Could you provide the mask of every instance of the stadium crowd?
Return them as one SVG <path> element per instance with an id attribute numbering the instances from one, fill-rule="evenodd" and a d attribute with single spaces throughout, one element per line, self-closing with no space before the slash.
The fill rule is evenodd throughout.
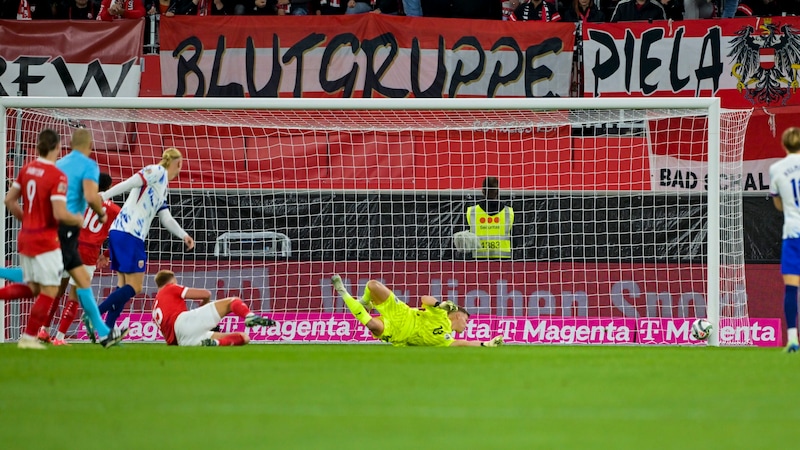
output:
<path id="1" fill-rule="evenodd" d="M 504 0 L 252 0 L 0 0 L 0 19 L 38 20 L 43 19 L 97 20 L 140 19 L 145 16 L 206 15 L 326 15 L 376 13 L 444 18 L 468 18 L 522 21 L 613 22 L 647 20 L 678 20 L 704 18 L 728 18 L 736 16 L 763 16 L 800 15 L 800 0 Z"/>

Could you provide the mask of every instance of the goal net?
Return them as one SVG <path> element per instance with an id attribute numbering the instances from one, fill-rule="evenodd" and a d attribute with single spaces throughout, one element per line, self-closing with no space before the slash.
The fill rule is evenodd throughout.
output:
<path id="1" fill-rule="evenodd" d="M 170 184 L 169 203 L 174 218 L 196 239 L 196 248 L 190 252 L 155 220 L 146 244 L 149 257 L 144 292 L 136 296 L 118 323 L 131 327 L 131 341 L 162 340 L 149 314 L 156 289 L 152 275 L 160 269 L 173 269 L 182 285 L 210 290 L 215 298 L 241 297 L 251 308 L 277 319 L 278 327 L 248 329 L 252 342 L 370 342 L 370 336 L 349 314 L 329 282 L 332 274 L 340 274 L 353 294 L 361 294 L 368 279 L 380 280 L 412 307 L 426 294 L 464 306 L 472 315 L 462 339 L 487 339 L 499 333 L 512 343 L 696 344 L 689 331 L 693 318 L 706 316 L 716 326 L 711 345 L 751 345 L 744 272 L 741 199 L 743 142 L 750 111 L 720 111 L 718 99 L 502 99 L 403 100 L 219 99 L 46 99 L 0 98 L 5 118 L 0 144 L 5 144 L 7 180 L 35 155 L 36 134 L 46 127 L 60 132 L 66 153 L 71 132 L 77 127 L 89 128 L 94 137 L 94 157 L 116 184 L 159 160 L 164 148 L 177 147 L 185 157 L 182 173 Z M 32 299 L 4 302 L 1 313 L 3 340 L 17 340 Z M 4 240 L 6 266 L 17 264 L 16 239 L 19 224 L 6 213 Z M 117 285 L 113 273 L 99 269 L 93 283 L 99 302 Z M 481 187 L 488 176 L 499 180 L 499 198 L 486 200 Z M 245 331 L 243 322 L 236 317 L 225 317 L 221 331 Z M 84 331 L 75 323 L 67 338 L 85 339 Z"/>

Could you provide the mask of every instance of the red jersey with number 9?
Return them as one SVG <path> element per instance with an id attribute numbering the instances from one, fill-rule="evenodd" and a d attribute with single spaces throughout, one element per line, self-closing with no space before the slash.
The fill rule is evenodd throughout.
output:
<path id="1" fill-rule="evenodd" d="M 67 182 L 67 176 L 51 162 L 41 157 L 27 164 L 21 169 L 13 186 L 21 191 L 23 218 L 21 227 L 18 237 L 18 252 L 23 255 L 32 257 L 61 248 L 58 237 L 58 222 L 54 216 L 52 202 L 57 201 L 66 202 Z"/>
<path id="2" fill-rule="evenodd" d="M 186 306 L 185 297 L 188 288 L 175 284 L 170 284 L 158 290 L 153 308 L 153 320 L 158 326 L 168 345 L 178 345 L 174 330 L 174 325 L 175 321 L 180 314 L 188 310 Z"/>
<path id="3" fill-rule="evenodd" d="M 84 265 L 95 266 L 103 245 L 108 236 L 111 225 L 114 221 L 120 211 L 120 207 L 110 199 L 103 202 L 103 206 L 106 212 L 107 218 L 106 222 L 100 224 L 98 215 L 89 206 L 84 215 L 84 219 L 78 242 L 79 254 Z"/>

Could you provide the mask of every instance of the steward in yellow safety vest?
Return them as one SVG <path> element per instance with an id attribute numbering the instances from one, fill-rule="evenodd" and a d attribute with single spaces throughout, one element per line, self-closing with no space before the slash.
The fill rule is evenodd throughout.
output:
<path id="1" fill-rule="evenodd" d="M 495 177 L 488 177 L 484 180 L 482 191 L 485 199 L 477 205 L 469 207 L 466 212 L 467 220 L 471 232 L 477 236 L 480 242 L 480 248 L 473 253 L 474 257 L 484 259 L 507 259 L 512 257 L 511 232 L 514 220 L 514 212 L 512 208 L 499 200 L 499 180 Z"/>

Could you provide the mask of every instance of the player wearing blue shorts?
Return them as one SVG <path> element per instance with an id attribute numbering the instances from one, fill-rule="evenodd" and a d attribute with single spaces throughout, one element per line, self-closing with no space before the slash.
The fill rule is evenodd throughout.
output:
<path id="1" fill-rule="evenodd" d="M 797 325 L 798 319 L 798 286 L 800 286 L 800 128 L 792 127 L 785 130 L 782 136 L 782 144 L 787 156 L 770 166 L 769 170 L 770 178 L 770 194 L 777 209 L 783 212 L 784 217 L 782 250 L 781 257 L 781 270 L 785 286 L 784 309 L 787 325 L 787 352 L 795 352 L 799 350 Z"/>
<path id="2" fill-rule="evenodd" d="M 111 259 L 111 269 L 117 272 L 119 288 L 110 294 L 101 304 L 99 308 L 101 313 L 106 313 L 106 324 L 112 326 L 120 315 L 129 301 L 142 290 L 147 258 L 145 243 L 153 218 L 158 215 L 162 225 L 175 236 L 183 240 L 188 250 L 194 249 L 194 240 L 172 217 L 167 203 L 168 189 L 168 182 L 176 178 L 180 172 L 183 161 L 181 153 L 176 148 L 169 148 L 163 152 L 161 163 L 146 166 L 135 175 L 102 194 L 104 201 L 127 191 L 129 194 L 119 214 L 112 224 L 109 234 L 109 248 Z"/>
<path id="3" fill-rule="evenodd" d="M 347 291 L 340 276 L 335 274 L 332 278 L 332 285 L 342 297 L 354 317 L 369 329 L 375 338 L 396 346 L 426 346 L 430 347 L 475 346 L 495 347 L 503 343 L 503 336 L 497 336 L 487 342 L 471 341 L 455 339 L 454 332 L 463 332 L 466 328 L 469 315 L 468 311 L 450 301 L 441 302 L 430 296 L 421 296 L 422 309 L 412 308 L 397 298 L 391 290 L 376 280 L 370 280 L 367 284 L 361 301 L 355 299 Z M 371 317 L 367 311 L 373 307 L 381 313 L 379 317 Z"/>
<path id="4" fill-rule="evenodd" d="M 67 191 L 67 208 L 71 213 L 83 216 L 88 204 L 91 209 L 96 212 L 100 223 L 106 222 L 106 214 L 101 197 L 98 193 L 99 171 L 98 165 L 90 156 L 93 146 L 92 134 L 86 129 L 80 127 L 73 132 L 71 140 L 72 151 L 56 162 L 56 167 L 66 175 L 68 180 Z M 77 297 L 89 320 L 83 321 L 87 326 L 87 331 L 94 342 L 94 332 L 96 331 L 102 345 L 107 348 L 116 344 L 126 335 L 127 329 L 118 330 L 103 323 L 95 298 L 91 289 L 91 277 L 84 266 L 78 250 L 78 241 L 81 228 L 80 224 L 76 226 L 61 224 L 58 231 L 64 268 L 75 282 Z"/>

